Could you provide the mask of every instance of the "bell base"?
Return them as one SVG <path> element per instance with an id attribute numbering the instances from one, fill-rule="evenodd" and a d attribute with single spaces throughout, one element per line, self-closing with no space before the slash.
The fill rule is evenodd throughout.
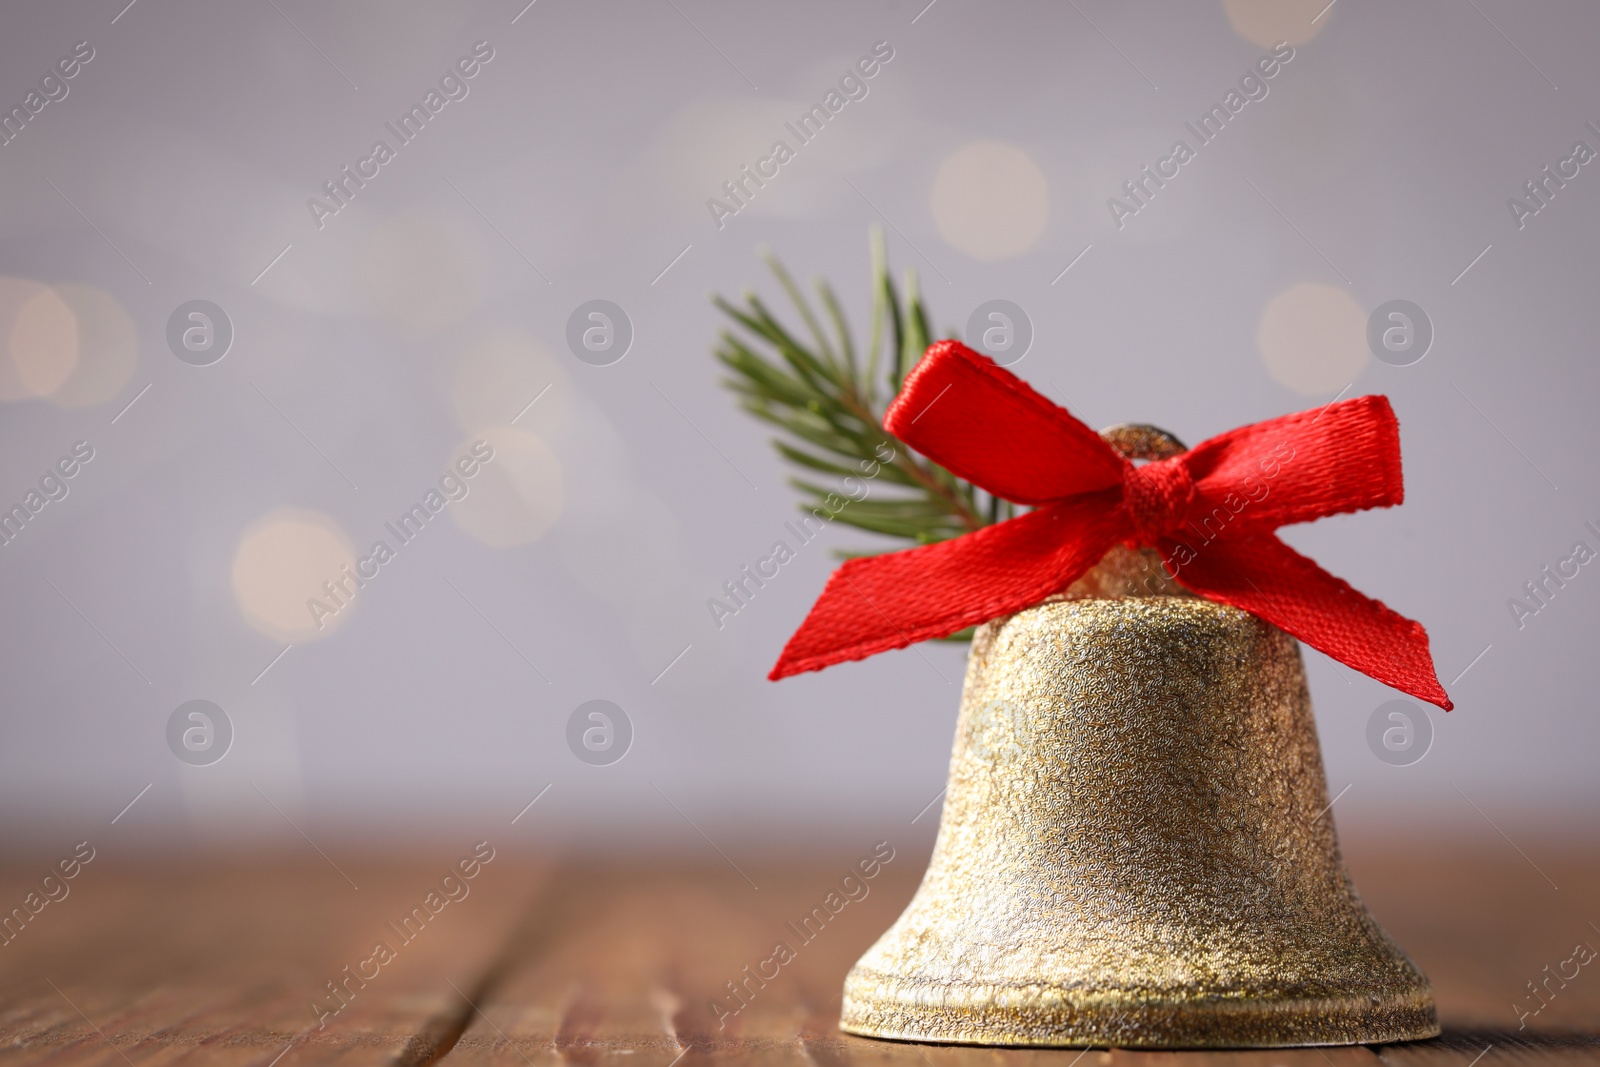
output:
<path id="1" fill-rule="evenodd" d="M 1109 1047 L 1154 1049 L 1251 1048 L 1385 1044 L 1431 1038 L 1440 1035 L 1432 989 L 1322 997 L 1233 997 L 1201 994 L 1177 1000 L 1167 995 L 1069 993 L 1055 986 L 1006 987 L 911 983 L 855 971 L 847 979 L 839 1029 L 858 1036 L 930 1043 L 1038 1047 Z"/>

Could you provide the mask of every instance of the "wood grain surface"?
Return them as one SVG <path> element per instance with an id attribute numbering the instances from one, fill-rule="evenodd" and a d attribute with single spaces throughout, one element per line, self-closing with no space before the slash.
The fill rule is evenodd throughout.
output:
<path id="1" fill-rule="evenodd" d="M 1356 881 L 1376 915 L 1435 981 L 1445 1035 L 1436 1041 L 1397 1046 L 1240 1052 L 1020 1051 L 891 1043 L 849 1037 L 836 1030 L 842 979 L 849 966 L 905 905 L 919 880 L 927 852 L 902 852 L 820 931 L 803 943 L 789 925 L 820 903 L 858 856 L 847 850 L 737 867 L 709 848 L 706 856 L 620 863 L 498 854 L 471 879 L 439 886 L 459 857 L 444 851 L 380 862 L 332 861 L 309 851 L 228 860 L 184 857 L 92 862 L 0 949 L 0 1064 L 145 1065 L 181 1063 L 274 1067 L 340 1063 L 657 1067 L 739 1064 L 1072 1067 L 1210 1064 L 1435 1067 L 1600 1063 L 1600 966 L 1572 963 L 1579 943 L 1600 948 L 1600 855 L 1541 856 L 1537 867 L 1511 847 L 1434 847 L 1372 849 L 1349 857 Z M 12 862 L 0 869 L 0 907 L 21 906 L 51 861 Z M 775 979 L 746 981 L 780 939 L 797 948 Z M 400 938 L 394 926 L 417 907 L 423 915 Z M 373 951 L 380 940 L 392 950 L 385 963 Z"/>

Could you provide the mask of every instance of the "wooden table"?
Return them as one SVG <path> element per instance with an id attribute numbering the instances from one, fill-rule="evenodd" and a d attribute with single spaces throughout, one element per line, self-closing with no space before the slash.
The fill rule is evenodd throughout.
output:
<path id="1" fill-rule="evenodd" d="M 836 1067 L 854 1063 L 938 1067 L 981 1063 L 1022 1067 L 1216 1064 L 1456 1067 L 1522 1063 L 1600 1063 L 1600 963 L 1584 968 L 1519 1032 L 1513 1002 L 1532 1003 L 1526 985 L 1570 957 L 1575 943 L 1600 944 L 1600 856 L 1536 850 L 1538 869 L 1499 840 L 1473 849 L 1347 847 L 1352 872 L 1377 917 L 1435 980 L 1445 1036 L 1406 1046 L 1234 1053 L 1011 1051 L 889 1043 L 847 1037 L 836 1030 L 841 980 L 852 962 L 905 905 L 920 875 L 927 853 L 898 853 L 861 901 L 850 904 L 735 1015 L 727 986 L 791 936 L 785 925 L 820 902 L 863 848 L 757 864 L 740 852 L 740 871 L 711 850 L 623 862 L 543 860 L 500 852 L 432 915 L 424 897 L 467 849 L 428 848 L 403 860 L 361 861 L 332 848 L 328 860 L 309 849 L 248 858 L 98 855 L 0 951 L 0 1067 L 15 1064 L 157 1065 L 181 1062 L 293 1067 L 316 1063 L 544 1065 L 559 1062 L 616 1067 L 757 1063 Z M 20 906 L 55 857 L 9 862 L 0 871 L 0 907 Z M 415 938 L 404 943 L 391 927 L 416 905 L 424 908 Z M 372 951 L 380 938 L 393 949 L 386 963 Z M 328 992 L 333 981 L 344 982 L 344 1000 Z"/>

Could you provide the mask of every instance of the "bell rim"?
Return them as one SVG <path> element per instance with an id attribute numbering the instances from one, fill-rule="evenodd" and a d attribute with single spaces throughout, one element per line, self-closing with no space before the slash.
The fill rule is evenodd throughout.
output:
<path id="1" fill-rule="evenodd" d="M 1414 988 L 1384 993 L 1356 990 L 1341 995 L 1231 998 L 1208 996 L 1184 999 L 1126 991 L 1125 999 L 1100 996 L 1098 1006 L 1071 1004 L 1070 991 L 1056 987 L 1030 987 L 1048 1001 L 1026 1005 L 999 1005 L 992 986 L 970 986 L 970 1004 L 932 1004 L 885 1000 L 884 982 L 852 970 L 844 991 L 839 1030 L 857 1036 L 914 1043 L 1035 1048 L 1246 1049 L 1383 1045 L 1426 1040 L 1441 1035 L 1433 989 L 1425 977 Z M 878 995 L 860 995 L 851 989 L 859 981 L 871 983 Z M 963 985 L 937 984 L 944 994 L 967 992 Z"/>
<path id="2" fill-rule="evenodd" d="M 1032 1040 L 1024 1038 L 933 1038 L 848 1026 L 841 1022 L 838 1030 L 851 1036 L 910 1044 L 1002 1049 L 1128 1049 L 1144 1051 L 1186 1051 L 1261 1050 L 1307 1048 L 1369 1047 L 1411 1044 L 1441 1037 L 1442 1030 L 1437 1022 L 1425 1029 L 1412 1033 L 1320 1041 L 1299 1039 L 1270 1042 L 1175 1043 L 1126 1041 L 1120 1040 L 1114 1042 L 1072 1039 L 1054 1040 Z"/>

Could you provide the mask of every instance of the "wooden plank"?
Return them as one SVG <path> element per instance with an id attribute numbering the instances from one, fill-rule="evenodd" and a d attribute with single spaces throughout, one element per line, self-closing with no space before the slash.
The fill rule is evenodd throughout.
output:
<path id="1" fill-rule="evenodd" d="M 1600 1041 L 1591 1022 L 1589 1034 L 1564 1034 L 1505 1031 L 1448 1031 L 1438 1040 L 1401 1046 L 1387 1046 L 1377 1050 L 1384 1064 L 1394 1067 L 1558 1067 L 1575 1067 L 1600 1063 Z"/>
<path id="2" fill-rule="evenodd" d="M 1115 1049 L 1099 1058 L 1108 1067 L 1187 1067 L 1191 1064 L 1204 1064 L 1208 1067 L 1381 1067 L 1382 1061 L 1373 1049 L 1357 1046 L 1252 1050 L 1155 1052 Z"/>
<path id="3" fill-rule="evenodd" d="M 1491 1042 L 1505 1047 L 1516 1039 L 1564 1037 L 1575 1032 L 1600 1033 L 1600 957 L 1580 971 L 1574 980 L 1551 979 L 1547 968 L 1558 970 L 1580 940 L 1600 951 L 1600 858 L 1592 854 L 1564 855 L 1554 847 L 1525 843 L 1538 865 L 1499 839 L 1481 851 L 1438 846 L 1400 851 L 1381 849 L 1353 854 L 1350 866 L 1365 901 L 1379 921 L 1432 979 L 1439 1002 L 1439 1020 L 1447 1033 L 1465 1036 L 1460 1048 L 1480 1051 Z M 1517 1004 L 1525 1010 L 1541 1005 L 1528 990 L 1528 982 L 1550 982 L 1545 1005 L 1538 1013 L 1519 1020 Z"/>
<path id="4" fill-rule="evenodd" d="M 463 897 L 430 913 L 427 896 L 457 857 L 444 853 L 431 860 L 400 863 L 341 862 L 341 873 L 314 857 L 278 862 L 92 864 L 76 879 L 67 898 L 46 908 L 3 952 L 7 978 L 0 1008 L 0 1063 L 151 1065 L 183 1062 L 264 1065 L 288 1049 L 278 1065 L 391 1063 L 455 997 L 443 979 L 452 975 L 469 984 L 483 973 L 543 872 L 526 863 L 497 857 L 471 881 L 451 883 L 451 891 Z M 391 943 L 392 961 L 365 965 L 373 980 L 347 976 L 344 967 L 361 968 L 379 939 Z M 390 927 L 418 904 L 430 918 L 411 922 L 419 932 L 407 943 Z M 9 870 L 0 881 L 0 900 L 21 899 L 27 885 Z M 319 1029 L 313 1000 L 344 1006 Z M 347 1001 L 329 995 L 328 982 L 341 979 Z"/>
<path id="5" fill-rule="evenodd" d="M 734 1056 L 740 1062 L 828 1065 L 860 1058 L 926 1066 L 916 1046 L 851 1039 L 837 1030 L 839 996 L 845 971 L 902 909 L 921 876 L 921 858 L 886 867 L 861 901 L 851 903 L 809 942 L 803 942 L 787 924 L 802 917 L 833 888 L 856 856 L 844 855 L 790 866 L 747 866 L 743 874 L 728 867 L 656 868 L 645 871 L 574 870 L 566 874 L 576 893 L 595 901 L 588 925 L 571 924 L 552 952 L 494 992 L 449 1059 L 453 1062 L 503 1063 L 508 1042 L 529 1059 L 553 1049 L 574 1062 L 691 1067 Z M 794 959 L 771 981 L 748 977 L 781 939 L 795 948 Z M 729 992 L 730 983 L 740 984 L 742 999 Z"/>

